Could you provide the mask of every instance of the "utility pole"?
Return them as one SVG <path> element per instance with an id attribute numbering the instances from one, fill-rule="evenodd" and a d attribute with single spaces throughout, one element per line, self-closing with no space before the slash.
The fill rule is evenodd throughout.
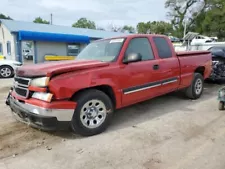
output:
<path id="1" fill-rule="evenodd" d="M 50 23 L 52 26 L 53 22 L 53 16 L 51 12 L 50 16 L 51 20 L 50 18 Z"/>

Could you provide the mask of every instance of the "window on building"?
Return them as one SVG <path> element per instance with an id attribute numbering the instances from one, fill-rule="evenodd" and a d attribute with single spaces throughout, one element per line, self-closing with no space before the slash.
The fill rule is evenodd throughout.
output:
<path id="1" fill-rule="evenodd" d="M 153 39 L 155 44 L 157 48 L 158 53 L 160 58 L 165 59 L 163 58 L 168 58 L 172 57 L 172 52 L 170 47 L 166 39 L 162 37 L 154 37 Z"/>
<path id="2" fill-rule="evenodd" d="M 0 43 L 0 55 L 2 55 L 3 54 L 2 43 Z"/>
<path id="3" fill-rule="evenodd" d="M 143 62 L 144 61 L 146 60 L 150 60 L 154 59 L 154 55 L 150 44 L 148 39 L 146 38 L 135 38 L 131 40 L 128 47 L 126 51 L 126 55 L 128 55 L 130 53 L 140 53 L 142 57 Z"/>
<path id="4" fill-rule="evenodd" d="M 78 44 L 69 44 L 67 47 L 67 55 L 70 56 L 77 56 L 80 52 L 80 45 Z"/>
<path id="5" fill-rule="evenodd" d="M 10 55 L 11 55 L 11 43 L 9 42 L 7 42 L 7 54 Z"/>

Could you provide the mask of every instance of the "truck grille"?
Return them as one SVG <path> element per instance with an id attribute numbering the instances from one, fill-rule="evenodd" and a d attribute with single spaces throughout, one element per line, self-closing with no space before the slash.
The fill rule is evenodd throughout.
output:
<path id="1" fill-rule="evenodd" d="M 13 79 L 17 82 L 18 82 L 19 85 L 26 87 L 28 87 L 30 82 L 30 79 L 20 78 L 21 77 L 16 77 Z"/>
<path id="2" fill-rule="evenodd" d="M 24 98 L 28 98 L 29 96 L 29 90 L 28 88 L 30 84 L 31 80 L 31 79 L 24 78 L 20 77 L 15 77 L 14 80 L 14 89 L 17 94 L 18 95 Z"/>

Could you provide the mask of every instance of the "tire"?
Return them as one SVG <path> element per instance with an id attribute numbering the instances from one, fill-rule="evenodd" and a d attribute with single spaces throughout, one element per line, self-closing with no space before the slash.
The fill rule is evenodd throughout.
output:
<path id="1" fill-rule="evenodd" d="M 106 130 L 109 125 L 112 118 L 113 113 L 114 109 L 113 104 L 110 98 L 103 92 L 98 90 L 92 89 L 83 92 L 77 95 L 73 100 L 77 102 L 77 106 L 74 112 L 74 114 L 71 123 L 71 128 L 74 133 L 84 136 L 91 136 L 99 134 Z"/>
<path id="2" fill-rule="evenodd" d="M 218 107 L 220 111 L 225 110 L 225 106 L 224 102 L 220 101 Z"/>
<path id="3" fill-rule="evenodd" d="M 4 65 L 0 67 L 0 77 L 3 78 L 10 78 L 14 76 L 14 71 L 12 67 L 7 65 Z"/>
<path id="4" fill-rule="evenodd" d="M 194 78 L 192 82 L 191 86 L 190 86 L 187 88 L 185 93 L 186 97 L 189 97 L 187 98 L 195 100 L 199 98 L 200 98 L 203 92 L 204 88 L 204 80 L 203 76 L 199 73 L 195 73 L 194 76 Z"/>

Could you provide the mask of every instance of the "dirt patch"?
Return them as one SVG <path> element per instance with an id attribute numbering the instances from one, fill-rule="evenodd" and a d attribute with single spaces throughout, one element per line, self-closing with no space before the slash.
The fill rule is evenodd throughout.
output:
<path id="1" fill-rule="evenodd" d="M 156 153 L 151 156 L 154 156 L 143 164 L 144 168 L 149 169 L 161 169 L 161 165 L 162 161 L 160 155 L 160 153 Z"/>
<path id="2" fill-rule="evenodd" d="M 8 87 L 1 87 L 0 89 L 0 93 L 5 92 L 3 93 L 7 93 L 10 89 L 10 87 L 6 86 Z"/>
<path id="3" fill-rule="evenodd" d="M 2 159 L 11 156 L 20 154 L 29 151 L 38 147 L 43 146 L 49 147 L 49 145 L 61 140 L 62 139 L 58 137 L 50 134 L 50 133 L 43 132 L 32 128 L 28 126 L 18 122 L 13 122 L 6 125 L 3 126 L 5 127 L 0 128 L 0 159 Z"/>

